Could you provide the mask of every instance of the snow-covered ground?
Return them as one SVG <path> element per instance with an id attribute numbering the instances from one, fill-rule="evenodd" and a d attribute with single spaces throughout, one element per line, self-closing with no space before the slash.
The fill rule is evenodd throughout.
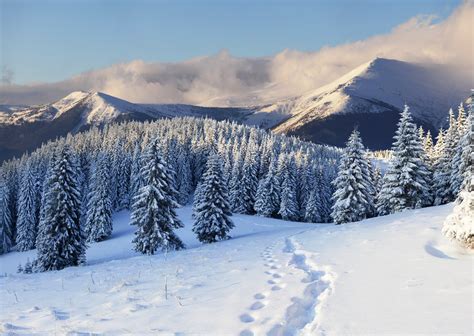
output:
<path id="1" fill-rule="evenodd" d="M 473 334 L 473 254 L 454 245 L 441 236 L 441 224 L 453 206 L 447 205 L 402 213 L 339 226 L 332 225 L 295 223 L 243 215 L 232 216 L 236 226 L 229 241 L 203 246 L 198 243 L 191 231 L 192 223 L 189 206 L 177 211 L 187 226 L 178 233 L 188 246 L 187 250 L 153 256 L 142 256 L 132 251 L 133 228 L 128 225 L 129 215 L 126 211 L 115 215 L 112 239 L 91 245 L 87 253 L 88 266 L 66 269 L 61 271 L 28 275 L 15 273 L 18 263 L 34 258 L 35 252 L 10 253 L 0 258 L 0 301 L 0 330 L 5 334 L 58 334 L 85 335 L 93 334 L 237 335 L 328 335 Z"/>

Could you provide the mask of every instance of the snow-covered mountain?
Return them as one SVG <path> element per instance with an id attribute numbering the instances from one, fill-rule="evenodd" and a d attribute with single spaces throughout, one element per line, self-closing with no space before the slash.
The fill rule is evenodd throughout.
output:
<path id="1" fill-rule="evenodd" d="M 99 92 L 74 92 L 52 104 L 29 107 L 0 105 L 0 160 L 36 148 L 43 142 L 55 137 L 82 130 L 91 126 L 126 120 L 145 120 L 183 116 L 208 117 L 220 120 L 225 119 L 269 129 L 279 133 L 295 135 L 314 142 L 342 146 L 355 126 L 360 130 L 365 145 L 373 149 L 385 149 L 390 147 L 400 112 L 405 104 L 409 105 L 416 122 L 432 132 L 445 125 L 449 108 L 456 108 L 469 94 L 469 89 L 474 85 L 468 71 L 460 76 L 458 71 L 444 66 L 416 64 L 381 58 L 377 58 L 360 66 L 333 82 L 299 97 L 295 97 L 262 106 L 236 107 L 208 107 L 178 104 L 136 104 Z M 278 86 L 268 86 L 265 90 L 278 90 Z M 265 96 L 270 96 L 271 92 L 266 92 Z"/>
<path id="2" fill-rule="evenodd" d="M 62 117 L 74 114 L 80 115 L 80 120 L 75 126 L 76 130 L 88 125 L 99 125 L 109 123 L 121 119 L 139 119 L 169 117 L 188 115 L 192 115 L 201 116 L 211 111 L 201 107 L 185 105 L 157 105 L 135 104 L 106 94 L 101 92 L 90 92 L 78 91 L 72 93 L 61 99 L 51 104 L 28 107 L 14 107 L 10 106 L 8 110 L 0 111 L 0 123 L 7 125 L 19 125 L 27 123 L 33 123 L 41 121 L 46 122 L 52 122 Z M 236 109 L 230 109 L 229 114 L 234 117 L 231 111 L 236 112 Z"/>
<path id="3" fill-rule="evenodd" d="M 258 111 L 251 108 L 212 108 L 179 104 L 136 104 L 99 92 L 89 92 L 77 91 L 51 104 L 30 107 L 20 106 L 4 106 L 0 111 L 0 160 L 8 158 L 14 155 L 21 155 L 24 151 L 36 149 L 41 143 L 59 136 L 63 136 L 71 132 L 74 133 L 88 128 L 92 126 L 99 126 L 113 122 L 118 122 L 128 120 L 136 120 L 141 121 L 182 116 L 208 117 L 220 120 L 228 119 L 239 122 L 243 122 L 251 115 Z M 265 125 L 271 122 L 263 116 L 255 115 L 248 121 L 252 124 Z M 278 112 L 271 115 L 278 116 Z"/>
<path id="4" fill-rule="evenodd" d="M 288 101 L 291 117 L 274 128 L 275 132 L 297 135 L 312 141 L 342 145 L 354 127 L 358 127 L 366 144 L 372 148 L 387 148 L 391 143 L 399 113 L 405 104 L 409 105 L 416 122 L 433 131 L 446 125 L 448 109 L 457 107 L 469 94 L 469 83 L 459 80 L 459 76 L 453 76 L 452 70 L 441 66 L 414 64 L 393 60 L 378 58 L 357 68 L 335 81 L 301 97 Z"/>

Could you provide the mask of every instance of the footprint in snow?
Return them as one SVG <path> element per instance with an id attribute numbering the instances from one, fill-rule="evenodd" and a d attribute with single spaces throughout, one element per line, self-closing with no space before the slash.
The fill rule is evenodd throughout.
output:
<path id="1" fill-rule="evenodd" d="M 251 330 L 247 329 L 242 331 L 241 331 L 239 335 L 240 336 L 254 336 L 254 334 Z"/>
<path id="2" fill-rule="evenodd" d="M 240 315 L 239 319 L 241 320 L 239 321 L 246 323 L 250 323 L 254 321 L 255 319 L 249 314 L 245 313 L 245 314 Z"/>
<path id="3" fill-rule="evenodd" d="M 254 298 L 258 300 L 261 300 L 266 298 L 266 295 L 262 293 L 258 293 L 254 295 Z"/>
<path id="4" fill-rule="evenodd" d="M 250 307 L 250 310 L 259 310 L 263 308 L 264 306 L 265 308 L 265 304 L 260 301 L 258 301 L 254 302 Z"/>
<path id="5" fill-rule="evenodd" d="M 278 291 L 284 288 L 286 286 L 283 284 L 277 284 L 279 285 L 275 285 L 271 287 L 271 290 L 274 291 Z"/>

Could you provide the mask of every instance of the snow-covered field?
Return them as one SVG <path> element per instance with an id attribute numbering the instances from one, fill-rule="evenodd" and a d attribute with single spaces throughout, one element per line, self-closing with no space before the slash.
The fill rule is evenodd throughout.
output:
<path id="1" fill-rule="evenodd" d="M 338 335 L 473 334 L 473 254 L 454 245 L 441 236 L 441 225 L 453 205 L 445 205 L 338 226 L 332 225 L 295 223 L 252 216 L 234 215 L 235 228 L 229 241 L 203 246 L 198 243 L 191 231 L 192 223 L 189 206 L 178 211 L 180 217 L 187 226 L 178 233 L 187 244 L 188 250 L 153 256 L 143 256 L 133 252 L 131 242 L 134 228 L 128 225 L 129 215 L 126 211 L 115 215 L 113 236 L 107 241 L 93 244 L 87 252 L 88 266 L 32 275 L 15 273 L 18 263 L 34 258 L 35 251 L 0 255 L 0 312 L 1 331 L 5 334 L 62 334 L 79 335 L 99 334 L 230 335 Z"/>

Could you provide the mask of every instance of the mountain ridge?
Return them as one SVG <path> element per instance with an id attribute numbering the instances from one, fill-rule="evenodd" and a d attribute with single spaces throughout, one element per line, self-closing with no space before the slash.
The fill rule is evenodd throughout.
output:
<path id="1" fill-rule="evenodd" d="M 454 108 L 469 95 L 469 85 L 451 79 L 449 68 L 437 65 L 424 65 L 382 58 L 376 58 L 359 66 L 332 82 L 300 96 L 282 100 L 269 104 L 239 107 L 210 107 L 182 104 L 137 104 L 100 92 L 75 91 L 50 104 L 27 107 L 23 106 L 0 106 L 0 128 L 3 134 L 0 138 L 1 160 L 37 147 L 44 141 L 73 132 L 77 132 L 92 126 L 101 126 L 109 123 L 130 120 L 142 121 L 183 116 L 202 117 L 233 121 L 271 130 L 275 132 L 298 136 L 309 141 L 342 147 L 354 127 L 358 127 L 366 145 L 372 149 L 385 149 L 390 147 L 398 118 L 404 104 L 408 104 L 416 122 L 427 130 L 435 131 L 446 124 L 449 108 Z"/>

